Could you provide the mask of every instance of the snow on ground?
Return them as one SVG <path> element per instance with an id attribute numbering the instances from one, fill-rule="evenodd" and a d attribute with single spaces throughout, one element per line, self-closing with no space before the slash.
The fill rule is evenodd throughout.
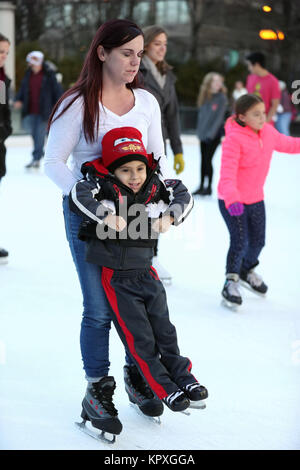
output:
<path id="1" fill-rule="evenodd" d="M 225 258 L 228 245 L 228 234 L 217 207 L 216 188 L 212 197 L 196 199 L 194 209 L 185 223 L 162 236 L 160 242 L 160 261 L 173 273 L 173 283 L 167 290 L 171 318 L 177 328 L 181 353 L 192 358 L 194 375 L 210 390 L 206 411 L 192 410 L 190 417 L 165 410 L 161 426 L 148 421 L 129 406 L 122 379 L 123 347 L 112 328 L 110 345 L 111 373 L 117 380 L 115 400 L 124 429 L 113 447 L 97 442 L 75 429 L 74 422 L 79 419 L 85 384 L 79 348 L 79 338 L 82 304 L 80 289 L 64 234 L 60 191 L 41 171 L 26 172 L 23 167 L 30 159 L 30 141 L 28 137 L 13 137 L 8 140 L 8 174 L 0 186 L 1 245 L 10 251 L 9 264 L 0 266 L 1 301 L 0 338 L 0 449 L 78 449 L 141 450 L 300 449 L 300 292 L 299 285 L 300 263 L 300 198 L 299 191 L 300 155 L 275 155 L 266 188 L 267 226 L 267 244 L 261 256 L 260 272 L 269 286 L 267 298 L 261 298 L 244 289 L 244 304 L 236 314 L 220 305 L 220 293 L 224 280 Z M 181 178 L 192 191 L 198 186 L 199 160 L 197 140 L 193 136 L 184 138 L 186 169 Z M 214 158 L 216 187 L 220 163 L 220 147 Z"/>

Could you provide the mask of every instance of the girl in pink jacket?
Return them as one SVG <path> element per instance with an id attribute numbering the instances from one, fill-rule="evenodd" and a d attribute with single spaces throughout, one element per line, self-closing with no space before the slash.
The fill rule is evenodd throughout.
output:
<path id="1" fill-rule="evenodd" d="M 229 306 L 236 306 L 241 304 L 242 300 L 239 289 L 239 281 L 247 287 L 260 294 L 266 294 L 267 286 L 253 269 L 259 264 L 258 257 L 265 243 L 265 212 L 263 187 L 269 170 L 272 156 L 274 150 L 286 153 L 300 153 L 300 138 L 289 137 L 280 133 L 272 126 L 266 122 L 265 105 L 259 96 L 252 94 L 246 94 L 239 98 L 234 106 L 236 114 L 228 119 L 225 126 L 225 137 L 222 147 L 222 156 L 220 178 L 218 186 L 219 207 L 230 234 L 230 247 L 227 255 L 226 272 L 226 279 L 222 294 L 225 301 Z"/>

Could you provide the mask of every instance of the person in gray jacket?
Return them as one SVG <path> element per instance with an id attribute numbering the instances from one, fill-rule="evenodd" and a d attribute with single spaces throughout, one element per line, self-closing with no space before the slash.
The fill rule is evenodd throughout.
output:
<path id="1" fill-rule="evenodd" d="M 223 78 L 219 73 L 211 72 L 205 76 L 201 85 L 197 103 L 198 105 L 197 134 L 200 141 L 201 159 L 201 164 L 200 187 L 192 194 L 197 195 L 211 195 L 212 191 L 213 168 L 212 163 L 213 156 L 219 144 L 223 134 L 223 130 L 228 104 L 225 88 L 223 82 Z M 207 178 L 207 184 L 204 183 Z"/>
<path id="2" fill-rule="evenodd" d="M 145 88 L 153 94 L 158 102 L 161 110 L 163 138 L 166 147 L 166 139 L 169 139 L 171 148 L 174 155 L 174 169 L 177 175 L 181 173 L 184 169 L 183 149 L 180 134 L 179 115 L 178 102 L 175 87 L 176 77 L 172 71 L 172 67 L 165 61 L 165 57 L 167 50 L 167 35 L 165 31 L 162 27 L 156 25 L 152 25 L 143 29 L 144 37 L 144 48 L 145 52 L 140 66 L 140 70 L 143 76 Z M 166 283 L 171 283 L 171 276 L 165 268 L 158 262 L 158 241 L 157 241 L 154 252 L 153 264 L 158 272 L 161 279 Z"/>

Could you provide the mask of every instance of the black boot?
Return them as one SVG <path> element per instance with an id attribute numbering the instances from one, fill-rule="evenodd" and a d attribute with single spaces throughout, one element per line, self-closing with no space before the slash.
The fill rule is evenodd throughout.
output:
<path id="1" fill-rule="evenodd" d="M 85 420 L 91 421 L 93 427 L 112 434 L 117 435 L 121 433 L 122 429 L 122 425 L 118 417 L 118 413 L 113 404 L 112 398 L 116 385 L 113 377 L 109 376 L 104 376 L 99 382 L 93 383 L 89 383 L 86 392 L 86 394 L 82 403 L 82 410 L 81 417 Z"/>
<path id="2" fill-rule="evenodd" d="M 148 416 L 152 417 L 156 417 L 162 415 L 163 411 L 163 404 L 160 399 L 156 397 L 148 385 L 140 374 L 136 366 L 134 365 L 124 365 L 124 374 L 125 388 L 128 395 L 130 401 L 138 406 L 142 413 Z"/>
<path id="3" fill-rule="evenodd" d="M 222 291 L 222 295 L 225 300 L 226 301 L 232 306 L 237 305 L 241 305 L 242 303 L 242 298 L 240 294 L 239 287 L 239 275 L 236 273 L 228 273 L 226 276 L 226 280 Z"/>
<path id="4" fill-rule="evenodd" d="M 203 195 L 204 189 L 204 187 L 202 183 L 199 188 L 192 193 L 192 195 Z"/>
<path id="5" fill-rule="evenodd" d="M 268 287 L 263 281 L 261 277 L 253 270 L 255 269 L 246 270 L 242 269 L 240 274 L 240 278 L 242 282 L 242 286 L 243 285 L 260 294 L 266 294 Z"/>
<path id="6" fill-rule="evenodd" d="M 178 391 L 176 391 L 167 396 L 167 397 L 163 398 L 163 402 L 174 412 L 183 411 L 189 407 L 190 405 L 190 400 L 182 390 L 178 389 Z"/>
<path id="7" fill-rule="evenodd" d="M 9 254 L 5 249 L 1 248 L 0 249 L 0 264 L 4 264 L 8 262 L 8 256 Z"/>
<path id="8" fill-rule="evenodd" d="M 208 396 L 208 392 L 206 388 L 198 383 L 199 382 L 194 382 L 194 383 L 183 386 L 181 388 L 185 393 L 188 398 L 193 401 L 198 401 L 206 399 Z"/>
<path id="9" fill-rule="evenodd" d="M 211 186 L 209 186 L 203 190 L 202 195 L 207 196 L 205 195 L 210 195 L 212 194 L 212 190 Z"/>

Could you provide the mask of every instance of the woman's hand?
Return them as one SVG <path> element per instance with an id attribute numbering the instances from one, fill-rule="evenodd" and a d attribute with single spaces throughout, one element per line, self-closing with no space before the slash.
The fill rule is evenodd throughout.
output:
<path id="1" fill-rule="evenodd" d="M 185 161 L 184 163 L 183 154 L 181 153 L 177 153 L 179 154 L 174 155 L 174 167 L 173 167 L 176 172 L 176 174 L 180 174 L 184 169 Z"/>

